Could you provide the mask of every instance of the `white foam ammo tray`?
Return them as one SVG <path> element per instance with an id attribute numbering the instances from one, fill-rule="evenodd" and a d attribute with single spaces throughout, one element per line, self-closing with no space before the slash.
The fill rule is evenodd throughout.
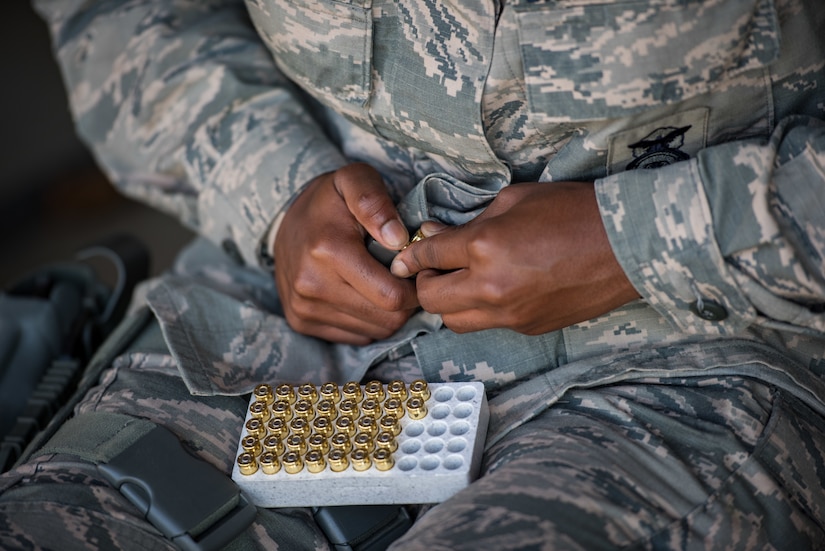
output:
<path id="1" fill-rule="evenodd" d="M 260 385 L 254 390 L 240 440 L 232 477 L 251 501 L 260 507 L 293 507 L 347 505 L 436 503 L 447 499 L 471 483 L 478 474 L 489 416 L 484 388 L 481 383 L 428 383 L 420 380 L 409 383 L 395 381 L 385 384 L 378 382 L 313 385 Z"/>

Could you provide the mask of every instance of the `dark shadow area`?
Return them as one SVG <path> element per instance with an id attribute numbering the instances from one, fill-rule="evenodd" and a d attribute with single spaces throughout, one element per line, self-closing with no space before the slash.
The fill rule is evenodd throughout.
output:
<path id="1" fill-rule="evenodd" d="M 50 40 L 45 24 L 34 11 L 27 0 L 13 0 L 0 3 L 0 65 L 5 83 L 0 89 L 0 252 L 0 289 L 43 264 L 71 259 L 76 251 L 105 236 L 120 232 L 130 232 L 147 244 L 153 257 L 151 271 L 154 275 L 167 267 L 180 247 L 190 239 L 192 234 L 173 219 L 119 195 L 96 166 L 91 155 L 75 134 L 63 83 L 51 50 Z"/>

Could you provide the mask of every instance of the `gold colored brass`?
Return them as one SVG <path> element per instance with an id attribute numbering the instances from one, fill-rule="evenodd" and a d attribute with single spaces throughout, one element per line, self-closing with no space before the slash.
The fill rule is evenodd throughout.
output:
<path id="1" fill-rule="evenodd" d="M 379 430 L 388 432 L 394 436 L 397 436 L 401 431 L 401 426 L 397 418 L 391 415 L 386 415 L 380 419 L 378 425 Z"/>
<path id="2" fill-rule="evenodd" d="M 292 386 L 288 384 L 282 384 L 277 386 L 274 393 L 276 400 L 283 400 L 290 404 L 294 403 L 296 400 L 296 396 L 294 390 Z"/>
<path id="3" fill-rule="evenodd" d="M 362 449 L 371 452 L 375 447 L 372 437 L 368 434 L 362 432 L 357 434 L 353 439 L 353 442 L 355 449 Z"/>
<path id="4" fill-rule="evenodd" d="M 324 437 L 328 437 L 332 435 L 334 431 L 334 427 L 332 422 L 328 418 L 324 417 L 318 417 L 312 421 L 312 429 L 315 433 L 320 435 Z"/>
<path id="5" fill-rule="evenodd" d="M 340 449 L 335 448 L 329 452 L 328 457 L 330 468 L 333 472 L 341 472 L 347 469 L 349 463 L 346 452 Z"/>
<path id="6" fill-rule="evenodd" d="M 294 415 L 297 417 L 309 420 L 313 418 L 315 414 L 313 406 L 311 402 L 302 399 L 294 404 L 292 407 Z"/>
<path id="7" fill-rule="evenodd" d="M 262 471 L 266 474 L 270 475 L 275 474 L 280 471 L 281 465 L 278 459 L 276 454 L 272 452 L 265 452 L 260 459 L 260 464 Z"/>
<path id="8" fill-rule="evenodd" d="M 290 403 L 284 400 L 278 400 L 273 403 L 271 407 L 273 417 L 282 419 L 287 420 L 291 419 L 293 415 L 292 410 Z"/>
<path id="9" fill-rule="evenodd" d="M 325 400 L 329 400 L 335 403 L 340 399 L 340 392 L 337 384 L 331 382 L 327 382 L 320 386 L 320 395 L 321 399 Z"/>
<path id="10" fill-rule="evenodd" d="M 379 381 L 373 380 L 366 383 L 364 387 L 364 393 L 367 398 L 371 398 L 380 402 L 384 399 L 385 395 L 383 384 Z"/>
<path id="11" fill-rule="evenodd" d="M 426 381 L 422 379 L 411 382 L 409 388 L 410 394 L 414 397 L 420 397 L 425 401 L 430 398 L 430 392 Z"/>
<path id="12" fill-rule="evenodd" d="M 304 383 L 299 386 L 297 390 L 297 395 L 299 400 L 305 400 L 312 404 L 316 402 L 318 398 L 318 392 L 314 384 L 308 383 Z"/>
<path id="13" fill-rule="evenodd" d="M 274 401 L 274 394 L 271 386 L 264 383 L 256 386 L 253 392 L 256 401 L 261 401 L 268 405 Z"/>
<path id="14" fill-rule="evenodd" d="M 381 432 L 375 437 L 374 441 L 377 448 L 382 449 L 386 449 L 391 452 L 395 452 L 397 450 L 398 446 L 397 440 L 396 440 L 394 435 L 388 432 Z"/>
<path id="15" fill-rule="evenodd" d="M 271 416 L 270 409 L 265 401 L 255 401 L 250 405 L 249 409 L 251 416 L 260 419 L 265 422 L 269 420 Z"/>
<path id="16" fill-rule="evenodd" d="M 334 449 L 338 449 L 345 453 L 349 453 L 352 449 L 352 445 L 350 439 L 348 435 L 344 433 L 335 433 L 331 439 L 331 444 Z"/>
<path id="17" fill-rule="evenodd" d="M 363 449 L 354 449 L 351 454 L 351 463 L 353 468 L 357 471 L 364 471 L 370 468 L 372 462 L 371 461 L 369 453 Z"/>
<path id="18" fill-rule="evenodd" d="M 408 400 L 407 399 L 406 406 L 407 412 L 410 418 L 414 420 L 419 420 L 424 418 L 427 414 L 428 410 L 423 399 L 417 396 L 414 396 Z"/>
<path id="19" fill-rule="evenodd" d="M 314 473 L 319 473 L 325 469 L 326 464 L 323 453 L 318 450 L 310 450 L 306 455 L 306 465 L 309 472 Z"/>
<path id="20" fill-rule="evenodd" d="M 324 454 L 328 453 L 330 449 L 329 439 L 325 436 L 317 433 L 313 433 L 307 440 L 307 444 L 310 450 L 315 450 L 319 451 Z"/>
<path id="21" fill-rule="evenodd" d="M 342 388 L 342 392 L 344 399 L 354 400 L 356 403 L 360 401 L 362 397 L 362 393 L 360 385 L 356 382 L 346 382 Z"/>
<path id="22" fill-rule="evenodd" d="M 394 464 L 394 460 L 391 452 L 386 449 L 381 448 L 375 451 L 373 455 L 374 463 L 377 469 L 382 471 L 386 471 L 392 468 Z"/>
<path id="23" fill-rule="evenodd" d="M 279 455 L 284 454 L 285 446 L 281 438 L 273 434 L 270 434 L 263 439 L 263 448 L 265 452 L 270 452 Z"/>
<path id="24" fill-rule="evenodd" d="M 348 417 L 339 417 L 335 422 L 335 429 L 339 432 L 351 436 L 356 433 L 356 426 L 352 419 Z"/>
<path id="25" fill-rule="evenodd" d="M 255 418 L 251 418 L 246 422 L 245 427 L 248 434 L 256 437 L 261 438 L 266 432 L 266 427 L 264 423 L 259 419 Z"/>
<path id="26" fill-rule="evenodd" d="M 270 419 L 266 426 L 270 434 L 278 437 L 279 438 L 284 438 L 288 433 L 288 424 L 284 419 L 275 417 L 277 418 Z"/>
<path id="27" fill-rule="evenodd" d="M 258 466 L 254 456 L 250 453 L 244 452 L 237 457 L 237 464 L 238 464 L 240 473 L 244 475 L 252 475 L 258 470 Z"/>
<path id="28" fill-rule="evenodd" d="M 303 462 L 301 458 L 301 454 L 293 451 L 289 451 L 283 456 L 282 460 L 282 464 L 286 472 L 290 474 L 295 474 L 299 472 L 303 469 Z"/>
<path id="29" fill-rule="evenodd" d="M 394 380 L 387 384 L 387 392 L 390 398 L 395 398 L 400 400 L 404 400 L 407 396 L 407 391 L 406 386 L 404 382 L 399 380 Z"/>
<path id="30" fill-rule="evenodd" d="M 241 441 L 241 446 L 244 450 L 246 452 L 253 454 L 254 457 L 260 455 L 263 449 L 259 438 L 252 435 L 248 435 L 243 437 Z"/>
<path id="31" fill-rule="evenodd" d="M 285 443 L 288 450 L 287 454 L 288 452 L 295 452 L 301 455 L 305 454 L 307 450 L 307 445 L 305 439 L 301 436 L 296 434 L 292 434 L 288 436 Z"/>

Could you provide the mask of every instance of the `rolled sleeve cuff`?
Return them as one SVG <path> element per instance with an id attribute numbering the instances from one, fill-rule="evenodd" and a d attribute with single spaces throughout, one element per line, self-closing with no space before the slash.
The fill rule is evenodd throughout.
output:
<path id="1" fill-rule="evenodd" d="M 715 237 L 712 217 L 707 198 L 704 192 L 695 159 L 657 169 L 628 171 L 595 181 L 595 187 L 602 219 L 614 253 L 629 279 L 641 296 L 677 329 L 689 334 L 736 334 L 754 321 L 756 313 L 730 272 Z"/>

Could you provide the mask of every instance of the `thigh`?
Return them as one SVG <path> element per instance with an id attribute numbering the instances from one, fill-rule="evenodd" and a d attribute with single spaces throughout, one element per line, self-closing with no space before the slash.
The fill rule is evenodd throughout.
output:
<path id="1" fill-rule="evenodd" d="M 515 430 L 488 451 L 484 475 L 468 489 L 428 512 L 398 545 L 397 549 L 551 549 L 555 550 L 644 549 L 821 549 L 823 541 L 823 460 L 825 449 L 821 419 L 803 407 L 790 406 L 780 394 L 763 385 L 738 379 L 708 381 L 684 381 L 679 385 L 630 385 L 572 392 L 536 419 Z"/>

